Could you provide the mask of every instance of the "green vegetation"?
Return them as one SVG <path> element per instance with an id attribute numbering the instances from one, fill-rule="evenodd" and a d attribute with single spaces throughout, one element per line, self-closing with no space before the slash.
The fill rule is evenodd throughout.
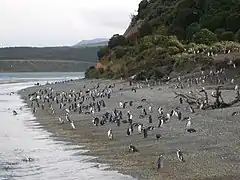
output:
<path id="1" fill-rule="evenodd" d="M 36 59 L 53 60 L 72 60 L 85 61 L 96 62 L 97 60 L 97 53 L 100 48 L 101 47 L 87 47 L 83 48 L 65 47 L 46 47 L 42 48 L 32 47 L 11 47 L 7 48 L 0 48 L 0 62 L 1 60 L 14 59 L 23 59 L 32 60 Z"/>
<path id="2" fill-rule="evenodd" d="M 137 15 L 132 16 L 131 27 L 133 28 L 139 24 L 141 24 L 136 34 L 137 38 L 134 42 L 131 38 L 116 34 L 109 41 L 107 46 L 101 48 L 97 55 L 101 63 L 105 68 L 97 69 L 93 67 L 86 72 L 86 77 L 91 78 L 110 78 L 129 77 L 135 75 L 136 79 L 142 80 L 146 78 L 151 79 L 157 79 L 174 72 L 188 73 L 197 68 L 208 68 L 216 65 L 215 57 L 227 50 L 235 51 L 239 52 L 240 46 L 240 24 L 236 22 L 240 22 L 240 0 L 142 0 L 139 4 Z"/>

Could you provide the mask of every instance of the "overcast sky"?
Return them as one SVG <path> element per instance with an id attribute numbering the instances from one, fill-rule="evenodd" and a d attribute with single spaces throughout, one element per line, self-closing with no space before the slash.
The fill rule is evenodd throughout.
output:
<path id="1" fill-rule="evenodd" d="M 116 33 L 123 34 L 130 21 L 130 14 L 135 12 L 138 7 L 138 3 L 142 0 L 0 0 L 0 46 L 4 47 L 9 46 L 51 46 L 72 45 L 83 39 L 104 38 L 109 38 Z"/>

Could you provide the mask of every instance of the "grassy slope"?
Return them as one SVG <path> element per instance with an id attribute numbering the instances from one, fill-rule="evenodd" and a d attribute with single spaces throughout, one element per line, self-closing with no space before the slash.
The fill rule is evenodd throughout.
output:
<path id="1" fill-rule="evenodd" d="M 109 42 L 116 42 L 114 47 L 108 46 L 104 55 L 105 59 L 101 63 L 107 67 L 107 71 L 102 69 L 98 70 L 91 68 L 86 73 L 87 77 L 102 78 L 116 77 L 117 78 L 122 76 L 127 77 L 131 76 L 140 72 L 139 79 L 150 78 L 160 78 L 175 72 L 189 72 L 197 68 L 209 68 L 218 64 L 215 60 L 219 54 L 223 54 L 225 50 L 229 50 L 239 52 L 240 46 L 238 42 L 240 33 L 240 25 L 233 22 L 240 20 L 240 0 L 176 0 L 172 1 L 168 0 L 152 0 L 149 2 L 144 0 L 139 4 L 138 15 L 134 16 L 131 23 L 133 26 L 139 22 L 142 22 L 142 25 L 138 32 L 138 41 L 135 43 L 122 43 L 122 40 L 111 38 Z M 214 56 L 209 57 L 208 54 L 214 52 Z M 196 55 L 194 52 L 203 51 L 202 53 Z"/>

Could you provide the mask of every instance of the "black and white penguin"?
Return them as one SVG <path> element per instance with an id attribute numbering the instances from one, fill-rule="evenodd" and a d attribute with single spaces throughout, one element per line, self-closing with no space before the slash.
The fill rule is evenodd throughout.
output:
<path id="1" fill-rule="evenodd" d="M 188 128 L 190 129 L 187 129 L 187 132 L 191 133 L 196 132 L 196 130 L 192 128 Z"/>
<path id="2" fill-rule="evenodd" d="M 179 99 L 180 104 L 183 104 L 183 100 L 181 96 Z"/>
<path id="3" fill-rule="evenodd" d="M 75 125 L 73 121 L 71 121 L 71 126 L 74 131 L 76 129 Z"/>
<path id="4" fill-rule="evenodd" d="M 129 104 L 129 106 L 132 106 L 133 105 L 133 101 L 130 101 Z"/>
<path id="5" fill-rule="evenodd" d="M 17 115 L 18 114 L 16 110 L 13 110 L 13 115 Z"/>
<path id="6" fill-rule="evenodd" d="M 153 116 L 149 115 L 149 122 L 151 125 L 152 121 L 152 117 Z"/>
<path id="7" fill-rule="evenodd" d="M 157 141 L 158 140 L 161 138 L 161 134 L 156 134 Z"/>
<path id="8" fill-rule="evenodd" d="M 132 146 L 132 142 L 129 146 L 129 152 L 139 152 L 139 151 L 133 144 Z"/>
<path id="9" fill-rule="evenodd" d="M 130 136 L 131 135 L 131 131 L 129 127 L 127 130 L 127 136 Z"/>
<path id="10" fill-rule="evenodd" d="M 138 127 L 138 133 L 141 134 L 142 132 L 142 124 L 139 124 Z"/>
<path id="11" fill-rule="evenodd" d="M 161 118 L 159 119 L 158 128 L 159 128 L 163 126 L 164 122 L 163 118 Z"/>
<path id="12" fill-rule="evenodd" d="M 190 112 L 193 113 L 195 112 L 194 108 L 191 106 L 189 106 Z"/>
<path id="13" fill-rule="evenodd" d="M 93 124 L 96 126 L 98 126 L 100 121 L 98 117 L 95 117 L 93 120 Z"/>
<path id="14" fill-rule="evenodd" d="M 177 149 L 177 156 L 180 162 L 185 162 L 185 160 L 184 160 L 182 151 L 179 149 Z"/>
<path id="15" fill-rule="evenodd" d="M 64 123 L 64 122 L 62 118 L 60 116 L 58 119 L 61 125 L 62 124 Z"/>
<path id="16" fill-rule="evenodd" d="M 160 155 L 157 160 L 157 170 L 161 170 L 159 169 L 163 168 L 163 157 L 164 156 Z"/>
<path id="17" fill-rule="evenodd" d="M 111 127 L 108 131 L 108 137 L 111 141 L 113 138 L 113 133 Z"/>
<path id="18" fill-rule="evenodd" d="M 144 127 L 143 130 L 143 134 L 144 138 L 147 138 L 147 134 L 148 136 L 147 132 L 147 128 Z"/>

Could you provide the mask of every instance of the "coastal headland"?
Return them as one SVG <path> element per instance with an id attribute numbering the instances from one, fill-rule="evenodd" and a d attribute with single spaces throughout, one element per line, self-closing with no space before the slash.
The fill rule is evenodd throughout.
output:
<path id="1" fill-rule="evenodd" d="M 239 115 L 232 116 L 233 112 L 239 112 L 239 102 L 228 108 L 215 108 L 205 110 L 194 107 L 195 111 L 191 113 L 188 102 L 180 103 L 174 92 L 188 94 L 191 92 L 199 94 L 202 86 L 195 86 L 178 88 L 172 83 L 134 83 L 131 87 L 129 82 L 121 80 L 114 81 L 110 80 L 77 80 L 61 83 L 51 84 L 31 87 L 20 91 L 19 93 L 28 105 L 35 113 L 36 119 L 44 129 L 52 133 L 55 138 L 83 146 L 83 148 L 89 150 L 86 154 L 98 157 L 94 161 L 109 164 L 111 169 L 130 175 L 138 179 L 150 180 L 209 180 L 225 180 L 240 179 L 240 158 L 239 154 L 240 142 L 240 126 Z M 94 102 L 104 101 L 106 106 L 101 108 L 100 112 L 89 113 L 89 109 L 85 107 L 93 102 L 91 98 L 87 98 L 89 91 L 96 89 L 98 83 L 99 85 L 98 90 L 100 91 L 111 85 L 111 97 L 96 98 Z M 49 96 L 49 103 L 39 100 L 39 108 L 35 102 L 30 100 L 30 96 L 37 97 L 36 92 L 44 95 L 56 95 L 65 92 L 66 98 L 71 100 L 62 103 L 67 105 L 59 109 L 60 99 L 59 104 Z M 94 126 L 92 120 L 96 117 L 100 118 L 107 112 L 112 113 L 115 109 L 122 112 L 122 118 L 119 126 L 114 122 L 107 121 L 102 125 Z M 154 127 L 147 132 L 147 137 L 144 138 L 144 134 L 139 132 L 136 126 L 130 136 L 126 134 L 130 123 L 126 123 L 128 110 L 133 116 L 132 121 L 136 124 L 142 124 L 146 127 Z M 182 119 L 180 120 L 174 116 L 159 127 L 159 106 L 165 115 L 173 110 L 177 109 L 182 112 Z M 236 97 L 233 84 L 226 84 L 221 88 L 222 96 L 225 102 L 230 102 Z M 80 106 L 82 106 L 82 112 L 72 110 L 68 108 L 73 102 L 74 96 L 71 95 L 81 92 L 86 98 Z M 191 127 L 197 131 L 190 134 L 186 129 L 186 124 L 189 117 L 191 118 Z M 66 109 L 70 110 L 68 118 L 73 121 L 76 129 L 72 128 L 70 122 L 65 121 Z M 219 85 L 213 85 L 209 86 L 205 85 L 206 92 L 210 94 Z M 163 158 L 163 167 L 157 170 L 157 160 L 161 154 Z M 177 154 L 177 148 L 182 151 L 184 158 L 184 162 L 179 161 Z M 129 146 L 132 143 L 139 151 L 134 153 L 129 152 Z M 109 139 L 107 133 L 111 127 L 113 134 L 113 140 Z M 125 108 L 119 106 L 119 102 L 127 102 Z M 209 103 L 214 102 L 214 97 L 209 95 Z M 152 118 L 152 124 L 149 120 L 149 114 Z M 159 139 L 155 138 L 157 134 L 161 135 Z M 65 123 L 59 121 L 60 116 Z M 128 104 L 132 100 L 132 107 Z M 132 87 L 136 88 L 136 92 L 133 91 Z M 142 114 L 145 108 L 146 114 Z M 78 98 L 77 103 L 82 101 Z M 149 109 L 150 105 L 152 108 L 151 112 Z"/>

